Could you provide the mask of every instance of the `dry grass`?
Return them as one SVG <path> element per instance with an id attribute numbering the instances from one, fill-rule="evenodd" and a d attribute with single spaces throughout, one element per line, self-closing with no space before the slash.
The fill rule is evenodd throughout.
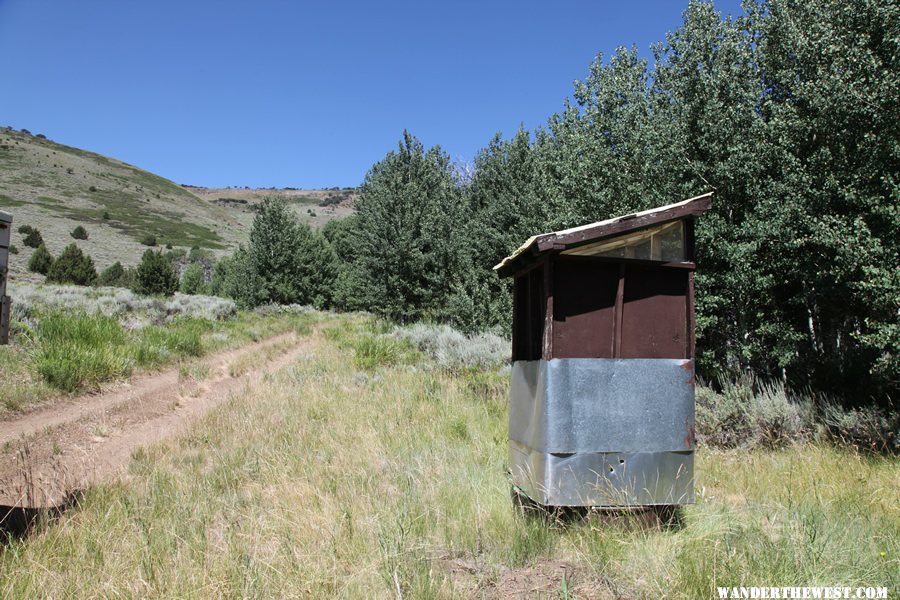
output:
<path id="1" fill-rule="evenodd" d="M 403 363 L 359 371 L 353 361 L 352 327 L 344 327 L 324 339 L 317 350 L 253 388 L 241 391 L 181 438 L 135 454 L 126 480 L 90 490 L 81 505 L 24 541 L 11 543 L 0 557 L 0 597 L 98 597 L 492 597 L 710 597 L 714 585 L 882 585 L 897 591 L 900 544 L 900 469 L 895 458 L 868 457 L 811 443 L 776 451 L 700 450 L 697 457 L 698 503 L 685 509 L 683 528 L 671 530 L 648 529 L 594 518 L 556 526 L 523 517 L 512 509 L 506 477 L 506 378 L 493 372 L 425 370 Z"/>
<path id="2" fill-rule="evenodd" d="M 296 338 L 279 341 L 254 351 L 245 353 L 240 356 L 228 365 L 228 371 L 230 377 L 239 377 L 252 369 L 256 369 L 267 363 L 277 356 L 284 353 L 291 348 L 295 346 L 297 342 Z"/>

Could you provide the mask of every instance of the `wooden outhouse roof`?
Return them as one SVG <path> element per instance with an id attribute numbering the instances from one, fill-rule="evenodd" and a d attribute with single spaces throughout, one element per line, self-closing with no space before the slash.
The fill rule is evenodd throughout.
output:
<path id="1" fill-rule="evenodd" d="M 711 208 L 713 192 L 709 192 L 680 202 L 559 231 L 540 234 L 531 237 L 514 252 L 493 268 L 502 277 L 511 275 L 539 255 L 551 251 L 561 251 L 597 241 L 601 239 L 687 217 L 698 216 Z"/>

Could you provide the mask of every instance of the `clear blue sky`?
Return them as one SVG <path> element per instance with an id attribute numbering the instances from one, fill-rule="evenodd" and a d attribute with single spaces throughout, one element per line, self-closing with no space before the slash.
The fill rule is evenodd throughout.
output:
<path id="1" fill-rule="evenodd" d="M 649 58 L 649 45 L 679 25 L 686 0 L 578 1 L 337 2 L 196 0 L 0 0 L 0 124 L 46 134 L 51 139 L 118 158 L 182 183 L 211 186 L 329 187 L 358 185 L 369 167 L 397 145 L 404 127 L 428 145 L 439 144 L 454 157 L 468 161 L 499 130 L 507 137 L 523 124 L 531 130 L 557 111 L 598 52 L 608 56 L 615 47 L 636 45 Z M 728 14 L 740 13 L 739 0 L 716 0 L 717 8 Z"/>

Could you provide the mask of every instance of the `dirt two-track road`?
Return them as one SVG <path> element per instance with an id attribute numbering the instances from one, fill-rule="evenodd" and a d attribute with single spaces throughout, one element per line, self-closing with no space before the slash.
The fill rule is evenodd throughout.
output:
<path id="1" fill-rule="evenodd" d="M 186 377 L 177 366 L 162 372 L 139 376 L 109 392 L 81 396 L 17 417 L 0 422 L 0 513 L 3 506 L 30 509 L 56 507 L 65 504 L 78 492 L 93 484 L 115 478 L 123 472 L 135 449 L 179 433 L 196 419 L 243 389 L 261 380 L 265 373 L 281 369 L 312 350 L 318 335 L 304 337 L 288 333 L 199 360 L 208 367 L 201 378 Z M 245 374 L 231 367 L 256 356 Z"/>

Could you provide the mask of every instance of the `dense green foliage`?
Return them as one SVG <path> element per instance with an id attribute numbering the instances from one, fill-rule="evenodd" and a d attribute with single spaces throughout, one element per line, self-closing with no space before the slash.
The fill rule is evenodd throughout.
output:
<path id="1" fill-rule="evenodd" d="M 652 65 L 631 49 L 619 49 L 608 61 L 599 55 L 562 109 L 535 133 L 521 130 L 508 140 L 498 135 L 477 155 L 472 172 L 455 167 L 440 146 L 427 149 L 410 133 L 367 173 L 354 217 L 330 225 L 304 253 L 338 254 L 337 272 L 319 268 L 316 299 L 345 310 L 368 310 L 398 321 L 445 321 L 468 331 L 500 326 L 508 331 L 511 311 L 510 282 L 496 277 L 491 268 L 532 234 L 596 221 L 715 191 L 714 208 L 697 223 L 697 348 L 699 373 L 708 381 L 721 381 L 750 371 L 761 380 L 783 380 L 793 390 L 811 389 L 841 395 L 850 404 L 889 403 L 900 375 L 898 305 L 900 298 L 900 110 L 900 8 L 889 3 L 770 0 L 746 5 L 743 16 L 723 19 L 710 2 L 692 1 L 686 9 L 682 26 L 655 47 Z M 309 302 L 307 277 L 294 270 L 298 231 L 284 211 L 268 206 L 257 219 L 250 245 L 216 267 L 211 288 L 250 305 L 266 302 Z"/>
<path id="2" fill-rule="evenodd" d="M 187 267 L 182 275 L 180 286 L 181 293 L 188 294 L 199 294 L 203 292 L 205 287 L 205 283 L 203 270 L 200 264 L 192 263 Z"/>
<path id="3" fill-rule="evenodd" d="M 169 296 L 174 294 L 179 285 L 179 280 L 170 260 L 161 252 L 146 250 L 134 274 L 133 290 L 140 294 Z"/>
<path id="4" fill-rule="evenodd" d="M 45 245 L 41 244 L 34 252 L 30 258 L 27 267 L 29 271 L 40 274 L 47 275 L 52 265 L 53 261 L 52 255 L 50 254 Z"/>
<path id="5" fill-rule="evenodd" d="M 54 283 L 68 283 L 85 286 L 93 285 L 97 280 L 97 273 L 93 261 L 90 256 L 85 255 L 76 244 L 72 243 L 65 248 L 58 258 L 53 261 L 47 273 L 47 282 Z"/>
<path id="6" fill-rule="evenodd" d="M 125 269 L 118 260 L 100 273 L 98 281 L 98 284 L 102 286 L 121 287 L 127 287 L 127 273 Z"/>
<path id="7" fill-rule="evenodd" d="M 331 246 L 321 233 L 312 230 L 308 225 L 301 223 L 282 198 L 269 198 L 262 203 L 254 220 L 248 246 L 239 248 L 233 256 L 220 262 L 216 267 L 211 284 L 212 291 L 234 298 L 241 306 L 252 307 L 264 304 L 307 304 L 323 307 L 331 303 L 332 285 L 336 275 L 336 257 Z"/>
<path id="8" fill-rule="evenodd" d="M 89 236 L 87 230 L 83 226 L 79 225 L 74 228 L 74 229 L 70 234 L 72 238 L 82 240 L 87 240 Z"/>
<path id="9" fill-rule="evenodd" d="M 700 373 L 710 381 L 749 370 L 764 378 L 784 378 L 795 389 L 806 387 L 841 393 L 856 403 L 885 400 L 897 384 L 900 331 L 897 320 L 900 242 L 900 120 L 896 100 L 900 95 L 900 9 L 887 3 L 774 0 L 748 5 L 745 16 L 723 20 L 710 3 L 690 2 L 682 26 L 654 48 L 654 64 L 639 58 L 635 49 L 619 49 L 607 62 L 599 55 L 560 113 L 534 134 L 521 130 L 508 141 L 496 136 L 476 158 L 473 177 L 460 181 L 440 148 L 425 149 L 410 135 L 369 172 L 359 200 L 359 217 L 347 227 L 331 226 L 329 233 L 342 262 L 335 300 L 344 307 L 367 309 L 398 320 L 423 318 L 448 321 L 469 330 L 508 322 L 511 307 L 508 281 L 498 281 L 490 268 L 532 234 L 586 223 L 715 191 L 714 210 L 698 221 L 697 330 Z"/>
<path id="10" fill-rule="evenodd" d="M 39 231 L 29 226 L 22 226 L 19 230 L 24 234 L 23 244 L 28 247 L 37 248 L 44 244 L 43 239 Z"/>
<path id="11" fill-rule="evenodd" d="M 449 156 L 437 147 L 426 151 L 418 140 L 404 131 L 404 138 L 396 151 L 390 153 L 367 174 L 357 206 L 358 214 L 353 240 L 359 297 L 365 305 L 395 320 L 408 321 L 423 319 L 455 320 L 463 311 L 465 277 L 471 273 L 466 236 L 467 213 L 464 195 L 455 182 Z"/>

